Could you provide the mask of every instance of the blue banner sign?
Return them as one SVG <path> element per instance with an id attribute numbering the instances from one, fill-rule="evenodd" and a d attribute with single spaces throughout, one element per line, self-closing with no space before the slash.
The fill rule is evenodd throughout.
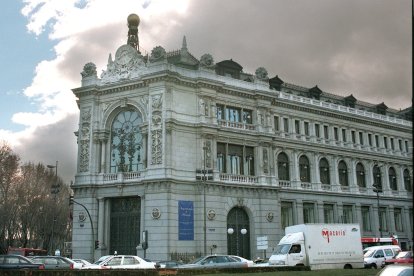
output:
<path id="1" fill-rule="evenodd" d="M 178 209 L 179 228 L 178 232 L 179 240 L 194 240 L 194 212 L 193 201 L 180 201 L 179 200 L 178 205 L 179 211 Z"/>

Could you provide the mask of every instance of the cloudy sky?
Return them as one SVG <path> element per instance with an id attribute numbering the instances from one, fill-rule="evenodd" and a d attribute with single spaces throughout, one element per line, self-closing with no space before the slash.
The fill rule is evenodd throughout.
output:
<path id="1" fill-rule="evenodd" d="M 390 108 L 403 109 L 412 105 L 412 8 L 410 0 L 237 0 L 105 0 L 15 0 L 3 2 L 0 14 L 0 59 L 2 66 L 0 86 L 0 141 L 6 141 L 26 161 L 54 165 L 57 159 L 59 163 L 58 173 L 69 183 L 76 173 L 76 160 L 77 148 L 74 133 L 78 127 L 78 109 L 71 89 L 80 86 L 82 68 L 86 62 L 93 62 L 97 65 L 98 75 L 105 69 L 109 53 L 113 55 L 118 47 L 126 43 L 127 33 L 126 18 L 131 13 L 137 13 L 141 19 L 139 30 L 140 47 L 149 52 L 158 44 L 168 51 L 180 49 L 184 34 L 190 52 L 197 58 L 206 53 L 210 53 L 216 62 L 231 58 L 244 67 L 244 72 L 253 73 L 259 67 L 266 67 L 271 78 L 277 75 L 286 82 L 306 87 L 319 86 L 323 91 L 344 96 L 352 94 L 359 100 L 376 104 L 383 102 Z"/>

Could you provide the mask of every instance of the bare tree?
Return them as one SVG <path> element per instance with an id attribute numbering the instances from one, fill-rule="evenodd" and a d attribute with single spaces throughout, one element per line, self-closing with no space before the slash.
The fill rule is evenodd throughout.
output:
<path id="1" fill-rule="evenodd" d="M 0 149 L 0 253 L 4 253 L 9 246 L 16 247 L 25 247 L 42 248 L 49 251 L 53 241 L 54 248 L 62 248 L 64 241 L 70 240 L 71 226 L 69 202 L 70 188 L 52 171 L 42 164 L 36 164 L 29 162 L 19 167 L 19 157 L 13 153 L 9 146 L 3 145 Z M 52 193 L 52 186 L 58 186 L 58 193 Z"/>
<path id="2" fill-rule="evenodd" d="M 0 253 L 4 253 L 7 249 L 12 239 L 12 233 L 9 231 L 15 223 L 14 219 L 14 214 L 16 210 L 13 209 L 14 205 L 13 196 L 9 194 L 13 192 L 12 188 L 18 175 L 19 163 L 20 159 L 18 155 L 14 154 L 10 146 L 4 142 L 0 146 Z"/>

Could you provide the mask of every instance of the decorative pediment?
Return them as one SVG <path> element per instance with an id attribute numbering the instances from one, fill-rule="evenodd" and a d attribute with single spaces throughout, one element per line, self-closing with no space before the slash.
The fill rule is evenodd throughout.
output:
<path id="1" fill-rule="evenodd" d="M 350 107 L 355 108 L 356 99 L 352 94 L 344 98 L 344 102 L 345 106 L 349 106 Z"/>
<path id="2" fill-rule="evenodd" d="M 269 79 L 269 83 L 270 89 L 274 89 L 278 91 L 282 90 L 281 89 L 281 85 L 284 83 L 278 76 L 277 74 L 274 78 Z"/>
<path id="3" fill-rule="evenodd" d="M 375 106 L 376 110 L 377 113 L 382 115 L 386 115 L 386 111 L 388 108 L 384 103 L 383 101 L 382 103 Z"/>
<path id="4" fill-rule="evenodd" d="M 239 79 L 240 79 L 240 74 L 242 71 L 243 67 L 239 64 L 231 59 L 230 60 L 226 60 L 216 63 L 216 72 L 218 75 L 222 75 L 224 76 L 229 75 L 234 78 Z"/>
<path id="5" fill-rule="evenodd" d="M 322 89 L 321 91 L 317 85 L 316 86 L 310 89 L 309 90 L 309 97 L 312 98 L 317 99 L 319 100 L 320 98 L 321 93 L 322 95 Z"/>
<path id="6" fill-rule="evenodd" d="M 146 66 L 143 58 L 136 49 L 129 45 L 125 44 L 118 48 L 115 55 L 115 59 L 113 62 L 111 54 L 110 54 L 108 59 L 107 70 L 102 72 L 101 77 L 101 83 L 107 83 L 116 82 L 116 81 L 136 78 L 140 76 L 146 70 Z"/>

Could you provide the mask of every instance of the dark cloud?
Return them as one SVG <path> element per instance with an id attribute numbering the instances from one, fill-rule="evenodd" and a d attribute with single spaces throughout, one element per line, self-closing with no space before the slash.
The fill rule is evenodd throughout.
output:
<path id="1" fill-rule="evenodd" d="M 164 34 L 163 40 L 174 49 L 179 48 L 182 36 L 186 34 L 189 50 L 198 58 L 205 53 L 211 53 L 216 61 L 232 58 L 244 67 L 244 71 L 252 73 L 260 66 L 266 67 L 270 76 L 278 75 L 285 81 L 310 88 L 317 84 L 324 91 L 340 95 L 348 95 L 352 93 L 357 99 L 374 103 L 385 102 L 389 107 L 404 108 L 410 106 L 411 92 L 411 4 L 408 0 L 392 1 L 371 0 L 363 1 L 354 0 L 346 1 L 319 0 L 311 1 L 291 1 L 287 0 L 271 1 L 260 0 L 252 1 L 228 1 L 212 0 L 210 1 L 191 1 L 187 17 L 179 18 L 179 23 L 173 32 Z M 146 30 L 141 27 L 141 36 L 147 35 Z"/>
<path id="2" fill-rule="evenodd" d="M 21 140 L 21 145 L 16 147 L 15 150 L 19 155 L 23 163 L 27 162 L 40 163 L 47 165 L 55 165 L 55 162 L 58 161 L 58 175 L 68 184 L 74 179 L 76 172 L 77 141 L 74 133 L 78 128 L 78 115 L 71 115 L 55 124 L 37 128 L 32 137 L 29 137 Z"/>
<path id="3" fill-rule="evenodd" d="M 211 0 L 207 1 L 192 1 L 186 14 L 171 13 L 163 17 L 151 17 L 146 19 L 142 15 L 139 28 L 140 46 L 149 52 L 156 46 L 161 45 L 168 51 L 179 49 L 185 34 L 189 50 L 197 58 L 206 53 L 212 54 L 216 62 L 231 58 L 243 66 L 245 72 L 253 73 L 259 67 L 263 66 L 268 70 L 270 78 L 277 75 L 287 82 L 306 87 L 317 85 L 324 91 L 345 96 L 352 93 L 357 99 L 373 103 L 385 102 L 387 106 L 394 108 L 405 108 L 411 105 L 412 82 L 411 51 L 411 2 L 407 0 L 346 0 L 321 0 L 303 1 L 281 0 L 242 0 L 232 1 Z M 73 115 L 60 122 L 37 130 L 33 138 L 28 138 L 17 150 L 23 159 L 48 164 L 59 161 L 59 173 L 68 182 L 73 179 L 76 172 L 77 144 L 73 132 L 77 130 L 78 117 Z M 98 76 L 105 69 L 109 52 L 113 57 L 117 48 L 126 42 L 127 29 L 126 24 L 127 13 L 124 21 L 94 29 L 79 35 L 75 46 L 66 53 L 64 61 L 58 66 L 68 76 L 80 84 L 80 73 L 85 63 L 94 62 L 98 68 Z"/>

